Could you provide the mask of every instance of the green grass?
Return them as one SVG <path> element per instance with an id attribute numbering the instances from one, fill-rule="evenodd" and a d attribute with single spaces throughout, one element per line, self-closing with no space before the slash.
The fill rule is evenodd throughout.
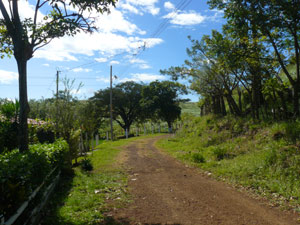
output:
<path id="1" fill-rule="evenodd" d="M 74 173 L 64 174 L 58 187 L 56 188 L 55 193 L 45 210 L 45 215 L 42 224 L 47 225 L 61 225 L 66 224 L 71 225 L 98 224 L 105 219 L 104 213 L 114 208 L 123 206 L 130 200 L 126 190 L 127 180 L 127 176 L 120 166 L 117 166 L 116 158 L 121 151 L 121 147 L 126 145 L 133 141 L 144 137 L 138 137 L 136 138 L 125 139 L 112 142 L 106 140 L 97 147 L 98 151 L 94 151 L 89 157 L 90 158 L 94 169 L 90 172 L 85 172 L 81 170 L 79 166 L 74 169 Z M 151 137 L 152 135 L 146 136 Z"/>
<path id="2" fill-rule="evenodd" d="M 182 129 L 175 138 L 164 139 L 160 140 L 157 145 L 173 156 L 188 164 L 198 167 L 204 170 L 212 172 L 215 177 L 225 179 L 229 182 L 246 187 L 279 203 L 287 201 L 296 209 L 300 211 L 300 158 L 299 121 L 292 124 L 287 122 L 275 123 L 254 123 L 247 119 L 227 118 L 220 119 L 210 116 L 194 118 L 188 117 L 184 118 L 184 124 Z"/>
<path id="3" fill-rule="evenodd" d="M 198 103 L 196 102 L 183 102 L 185 103 L 180 103 L 180 106 L 182 110 L 182 113 L 187 113 L 195 116 L 199 116 L 200 114 L 200 108 L 198 107 Z"/>

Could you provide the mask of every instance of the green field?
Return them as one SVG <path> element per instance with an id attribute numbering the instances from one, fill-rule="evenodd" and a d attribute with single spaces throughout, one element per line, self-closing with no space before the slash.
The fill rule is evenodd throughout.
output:
<path id="1" fill-rule="evenodd" d="M 199 116 L 200 114 L 200 108 L 198 107 L 198 103 L 196 102 L 186 102 L 184 103 L 180 103 L 180 106 L 182 110 L 181 113 L 187 113 L 195 116 Z"/>

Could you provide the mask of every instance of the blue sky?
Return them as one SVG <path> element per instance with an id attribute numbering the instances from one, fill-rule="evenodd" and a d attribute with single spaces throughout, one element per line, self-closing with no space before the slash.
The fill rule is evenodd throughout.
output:
<path id="1" fill-rule="evenodd" d="M 52 98 L 55 87 L 56 70 L 61 70 L 60 77 L 64 78 L 75 79 L 75 87 L 81 82 L 83 86 L 76 95 L 82 99 L 93 96 L 94 92 L 109 86 L 109 77 L 110 65 L 113 65 L 113 74 L 117 76 L 113 84 L 130 80 L 147 83 L 156 80 L 164 80 L 170 78 L 160 75 L 159 70 L 175 66 L 182 65 L 187 57 L 186 48 L 191 46 L 187 36 L 191 35 L 193 39 L 201 39 L 202 35 L 211 33 L 212 29 L 220 30 L 224 21 L 222 12 L 210 10 L 205 0 L 120 0 L 116 8 L 112 9 L 110 15 L 103 15 L 98 18 L 96 23 L 99 28 L 93 35 L 81 33 L 73 37 L 65 37 L 54 40 L 48 45 L 37 51 L 28 64 L 28 99 Z M 18 80 L 16 63 L 13 57 L 0 60 L 0 97 L 13 99 L 18 98 Z M 34 0 L 20 0 L 22 18 L 32 16 Z M 197 101 L 198 97 L 195 93 L 183 98 L 189 98 L 193 101 Z M 185 7 L 176 11 L 176 7 L 181 3 L 186 3 Z M 40 16 L 46 14 L 46 10 L 40 12 Z M 64 86 L 60 81 L 60 87 Z M 162 30 L 158 29 L 164 25 Z"/>

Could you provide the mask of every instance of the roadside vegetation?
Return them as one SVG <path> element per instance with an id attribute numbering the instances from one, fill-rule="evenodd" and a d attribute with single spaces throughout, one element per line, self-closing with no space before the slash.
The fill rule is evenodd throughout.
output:
<path id="1" fill-rule="evenodd" d="M 167 139 L 162 139 L 157 145 L 185 163 L 198 167 L 209 172 L 214 176 L 234 184 L 248 188 L 274 201 L 275 205 L 279 204 L 285 206 L 289 205 L 299 211 L 300 196 L 300 192 L 299 188 L 300 184 L 300 153 L 299 149 L 300 141 L 300 121 L 284 122 L 262 122 L 256 123 L 247 118 L 219 117 L 211 115 L 200 117 L 194 117 L 190 115 L 184 115 L 182 122 L 182 126 L 175 137 L 171 137 Z"/>
<path id="2" fill-rule="evenodd" d="M 86 158 L 79 159 L 79 164 L 74 169 L 74 174 L 65 174 L 62 179 L 46 209 L 44 211 L 44 215 L 41 224 L 45 225 L 60 224 L 80 225 L 89 224 L 98 224 L 110 218 L 105 214 L 113 209 L 124 206 L 130 201 L 130 197 L 127 191 L 127 175 L 122 166 L 122 158 L 120 155 L 122 148 L 129 144 L 136 139 L 144 138 L 146 137 L 138 137 L 136 138 L 124 139 L 112 142 L 110 141 L 105 141 L 97 147 L 95 151 Z M 86 167 L 79 166 L 89 161 L 94 168 L 90 171 L 83 170 Z"/>

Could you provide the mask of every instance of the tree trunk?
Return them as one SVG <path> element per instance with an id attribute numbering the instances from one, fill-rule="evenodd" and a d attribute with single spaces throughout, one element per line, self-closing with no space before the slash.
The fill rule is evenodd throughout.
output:
<path id="1" fill-rule="evenodd" d="M 238 99 L 240 111 L 243 112 L 242 105 L 242 93 L 239 87 L 237 89 L 238 95 Z"/>
<path id="2" fill-rule="evenodd" d="M 293 98 L 294 114 L 295 117 L 299 116 L 299 85 L 297 81 L 293 86 L 294 95 Z"/>
<path id="3" fill-rule="evenodd" d="M 229 105 L 233 111 L 233 114 L 237 116 L 241 116 L 241 112 L 238 106 L 230 93 L 228 94 L 225 95 L 225 96 Z"/>
<path id="4" fill-rule="evenodd" d="M 28 150 L 28 124 L 27 120 L 29 111 L 29 107 L 27 93 L 27 60 L 23 58 L 19 59 L 16 58 L 17 63 L 18 67 L 19 77 L 19 100 L 20 104 L 19 125 L 19 131 L 18 136 L 19 146 L 19 150 L 22 152 Z"/>
<path id="5" fill-rule="evenodd" d="M 171 121 L 167 121 L 168 127 L 169 134 L 170 133 L 172 133 L 172 122 Z"/>
<path id="6" fill-rule="evenodd" d="M 288 118 L 288 111 L 285 96 L 284 98 L 284 93 L 282 91 L 278 91 L 280 92 L 277 92 L 281 100 L 282 105 L 283 109 L 283 118 L 286 119 Z"/>
<path id="7" fill-rule="evenodd" d="M 225 116 L 227 115 L 225 104 L 224 98 L 222 95 L 220 98 L 221 103 L 221 107 L 222 115 Z"/>

